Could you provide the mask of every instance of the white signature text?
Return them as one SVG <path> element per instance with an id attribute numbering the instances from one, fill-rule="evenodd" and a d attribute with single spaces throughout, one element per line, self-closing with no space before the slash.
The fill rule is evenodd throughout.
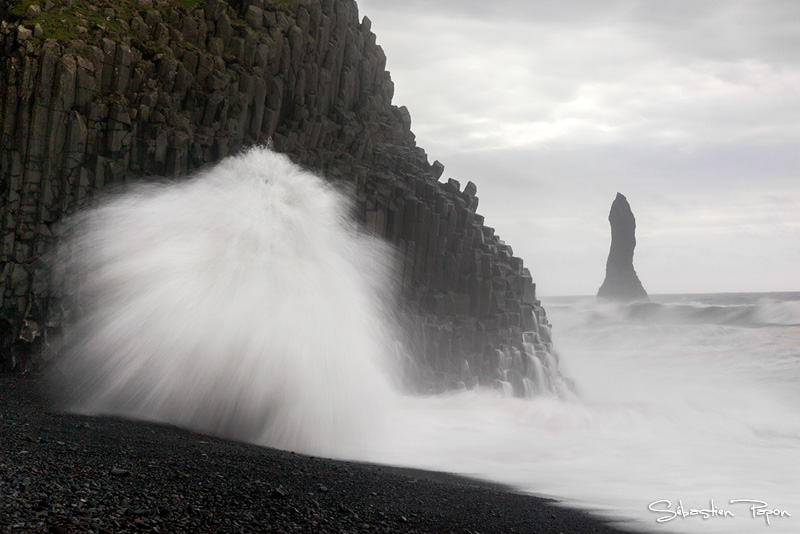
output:
<path id="1" fill-rule="evenodd" d="M 649 511 L 665 514 L 657 517 L 656 522 L 661 523 L 672 521 L 676 518 L 699 517 L 704 520 L 716 517 L 735 517 L 734 513 L 730 510 L 717 507 L 712 498 L 708 507 L 700 508 L 690 508 L 685 506 L 679 498 L 674 509 L 670 500 L 662 499 L 648 504 Z M 729 504 L 749 504 L 749 511 L 752 518 L 763 517 L 767 525 L 771 524 L 771 518 L 784 517 L 792 517 L 788 511 L 770 507 L 765 501 L 748 499 L 735 499 L 729 501 Z"/>

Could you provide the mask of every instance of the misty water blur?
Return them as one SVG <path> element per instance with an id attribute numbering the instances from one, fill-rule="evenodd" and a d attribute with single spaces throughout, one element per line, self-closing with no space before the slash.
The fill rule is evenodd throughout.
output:
<path id="1" fill-rule="evenodd" d="M 403 436 L 414 436 L 401 445 L 383 447 L 378 457 L 389 462 L 463 473 L 500 482 L 626 520 L 637 520 L 637 527 L 660 532 L 754 532 L 767 527 L 764 517 L 753 518 L 748 504 L 728 502 L 737 499 L 756 499 L 794 515 L 771 520 L 770 532 L 795 532 L 800 515 L 800 391 L 800 293 L 777 295 L 711 295 L 680 297 L 654 297 L 651 304 L 598 304 L 593 297 L 552 299 L 545 302 L 554 326 L 555 342 L 561 354 L 562 370 L 577 382 L 579 397 L 568 400 L 545 395 L 530 401 L 500 397 L 494 392 L 468 392 L 427 399 L 406 398 L 396 427 Z M 657 525 L 656 519 L 665 515 L 648 510 L 650 503 L 669 499 L 674 511 L 680 499 L 687 510 L 717 508 L 731 511 L 735 517 L 680 517 Z"/>
<path id="2" fill-rule="evenodd" d="M 380 427 L 392 400 L 388 356 L 391 339 L 384 313 L 391 286 L 389 248 L 356 230 L 343 197 L 321 180 L 267 149 L 253 149 L 181 183 L 142 185 L 109 198 L 70 221 L 55 264 L 65 292 L 74 296 L 72 322 L 66 329 L 64 347 L 51 376 L 68 408 L 83 413 L 103 413 L 166 422 L 234 438 L 317 454 L 338 455 L 358 449 L 363 433 Z"/>
<path id="3" fill-rule="evenodd" d="M 391 272 L 387 247 L 357 232 L 348 219 L 346 202 L 326 184 L 266 150 L 254 150 L 180 184 L 143 186 L 111 198 L 73 220 L 57 261 L 66 292 L 78 295 L 62 353 L 52 375 L 69 409 L 161 421 L 265 445 L 321 455 L 455 472 L 488 479 L 605 513 L 654 531 L 755 532 L 766 527 L 763 517 L 752 519 L 745 504 L 729 505 L 731 499 L 759 499 L 793 514 L 792 518 L 774 518 L 768 532 L 787 532 L 800 520 L 800 294 L 653 297 L 653 303 L 625 305 L 598 304 L 593 297 L 546 300 L 562 371 L 577 385 L 577 395 L 541 394 L 532 399 L 511 398 L 492 388 L 429 396 L 409 395 L 397 388 L 393 335 L 385 319 Z M 648 504 L 664 499 L 693 508 L 715 507 L 733 511 L 736 517 L 679 517 L 659 525 Z"/>

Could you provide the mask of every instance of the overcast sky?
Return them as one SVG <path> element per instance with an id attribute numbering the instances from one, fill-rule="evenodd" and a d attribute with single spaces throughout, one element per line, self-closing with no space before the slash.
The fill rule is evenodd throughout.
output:
<path id="1" fill-rule="evenodd" d="M 395 87 L 394 104 L 408 106 L 418 145 L 445 165 L 444 177 L 477 183 L 480 212 L 532 271 L 541 296 L 595 294 L 603 280 L 610 239 L 608 212 L 617 191 L 627 196 L 637 220 L 636 270 L 649 293 L 800 291 L 800 1 L 794 0 L 488 0 L 358 0 L 360 13 L 371 18 L 378 43 L 384 48 Z"/>

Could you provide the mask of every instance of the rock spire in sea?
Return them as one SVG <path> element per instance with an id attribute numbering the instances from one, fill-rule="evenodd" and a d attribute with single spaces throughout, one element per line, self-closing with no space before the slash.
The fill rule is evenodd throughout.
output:
<path id="1" fill-rule="evenodd" d="M 636 241 L 635 235 L 636 221 L 625 195 L 617 193 L 609 214 L 609 220 L 611 227 L 612 240 L 606 268 L 606 277 L 598 292 L 598 298 L 611 300 L 626 301 L 649 300 L 647 293 L 643 287 L 634 269 L 633 258 Z"/>

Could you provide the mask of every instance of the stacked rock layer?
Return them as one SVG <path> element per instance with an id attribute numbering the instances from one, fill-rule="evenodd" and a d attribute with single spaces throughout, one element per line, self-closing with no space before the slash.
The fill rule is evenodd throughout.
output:
<path id="1" fill-rule="evenodd" d="M 366 17 L 360 21 L 354 0 L 126 0 L 0 1 L 0 213 L 2 217 L 0 288 L 0 363 L 5 371 L 35 367 L 37 355 L 62 321 L 59 296 L 53 294 L 44 255 L 56 236 L 58 220 L 88 204 L 99 189 L 149 176 L 180 177 L 250 145 L 272 141 L 276 150 L 354 192 L 357 213 L 367 230 L 395 245 L 401 259 L 401 296 L 408 325 L 408 349 L 427 389 L 507 379 L 511 351 L 523 348 L 523 332 L 533 331 L 534 351 L 549 347 L 549 327 L 529 271 L 477 212 L 476 185 L 440 180 L 444 167 L 416 146 L 408 109 L 392 105 L 393 88 L 384 55 Z"/>

